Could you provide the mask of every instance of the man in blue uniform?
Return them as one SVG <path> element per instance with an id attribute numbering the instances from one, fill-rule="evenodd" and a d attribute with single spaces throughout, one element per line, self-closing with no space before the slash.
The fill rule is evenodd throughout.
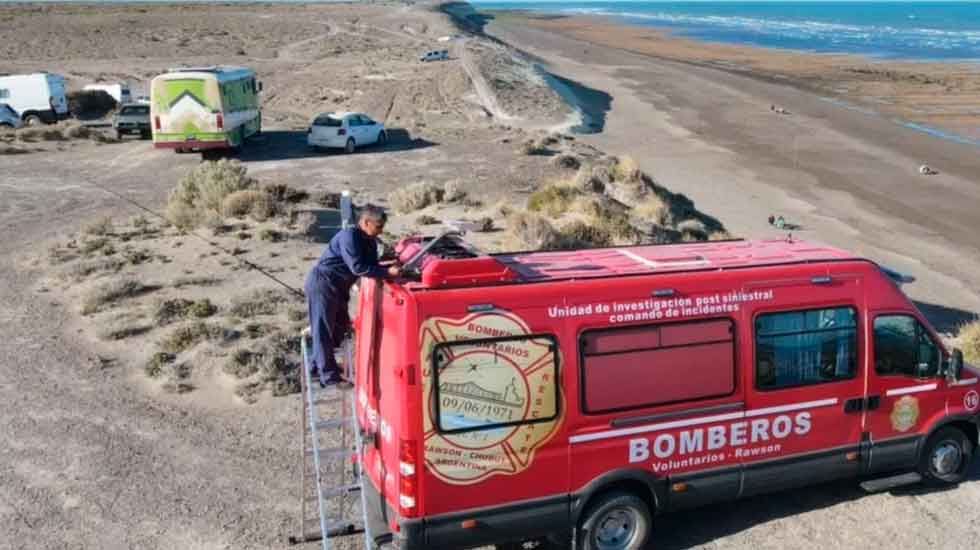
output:
<path id="1" fill-rule="evenodd" d="M 307 277 L 304 287 L 308 302 L 313 344 L 313 373 L 319 372 L 320 385 L 324 387 L 342 382 L 341 373 L 334 356 L 334 350 L 341 345 L 350 324 L 348 306 L 350 289 L 359 277 L 381 278 L 398 276 L 402 271 L 397 265 L 381 266 L 378 261 L 376 237 L 382 233 L 386 222 L 386 215 L 381 208 L 369 205 L 361 208 L 356 227 L 345 229 L 335 235 Z"/>

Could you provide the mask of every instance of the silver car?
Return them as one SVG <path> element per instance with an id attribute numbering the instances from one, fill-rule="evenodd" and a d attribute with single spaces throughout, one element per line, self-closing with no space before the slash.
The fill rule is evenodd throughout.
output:
<path id="1" fill-rule="evenodd" d="M 23 124 L 19 115 L 6 103 L 0 103 L 0 127 L 19 129 Z"/>

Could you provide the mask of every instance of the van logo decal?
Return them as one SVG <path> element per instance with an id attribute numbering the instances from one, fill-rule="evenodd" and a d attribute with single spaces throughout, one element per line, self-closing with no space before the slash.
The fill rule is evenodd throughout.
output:
<path id="1" fill-rule="evenodd" d="M 917 398 L 906 395 L 895 402 L 890 418 L 892 426 L 897 432 L 904 432 L 908 431 L 914 427 L 918 420 L 920 412 Z"/>
<path id="2" fill-rule="evenodd" d="M 423 380 L 425 457 L 426 467 L 439 479 L 449 484 L 464 485 L 478 483 L 497 475 L 513 475 L 523 472 L 533 463 L 535 452 L 555 434 L 562 421 L 560 404 L 555 402 L 555 360 L 560 360 L 550 341 L 542 339 L 505 340 L 496 345 L 454 346 L 440 349 L 437 392 L 433 383 L 433 351 L 438 343 L 527 335 L 532 333 L 522 319 L 510 313 L 495 310 L 473 314 L 461 319 L 431 318 L 423 324 L 421 332 Z M 443 429 L 452 430 L 487 424 L 487 429 L 450 433 L 440 433 L 437 423 L 441 419 Z M 559 416 L 553 420 L 521 424 L 514 423 L 552 416 L 557 409 Z M 437 397 L 440 417 L 435 418 Z"/>
<path id="3" fill-rule="evenodd" d="M 969 411 L 973 411 L 980 408 L 980 394 L 974 390 L 966 394 L 964 398 L 964 405 Z"/>

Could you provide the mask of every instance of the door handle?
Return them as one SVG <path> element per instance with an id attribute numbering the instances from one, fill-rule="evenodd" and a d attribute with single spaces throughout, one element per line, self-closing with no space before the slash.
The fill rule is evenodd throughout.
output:
<path id="1" fill-rule="evenodd" d="M 853 398 L 845 401 L 844 406 L 844 413 L 853 413 L 863 411 L 865 403 L 863 398 Z"/>
<path id="2" fill-rule="evenodd" d="M 881 403 L 881 398 L 878 394 L 874 396 L 869 396 L 866 400 L 866 410 L 875 410 L 879 408 Z"/>

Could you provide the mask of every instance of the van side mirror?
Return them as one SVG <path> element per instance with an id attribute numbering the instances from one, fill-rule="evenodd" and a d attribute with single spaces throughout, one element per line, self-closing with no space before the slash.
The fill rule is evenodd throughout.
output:
<path id="1" fill-rule="evenodd" d="M 964 365 L 964 360 L 962 350 L 954 348 L 951 355 L 946 374 L 947 380 L 952 383 L 960 379 Z"/>

